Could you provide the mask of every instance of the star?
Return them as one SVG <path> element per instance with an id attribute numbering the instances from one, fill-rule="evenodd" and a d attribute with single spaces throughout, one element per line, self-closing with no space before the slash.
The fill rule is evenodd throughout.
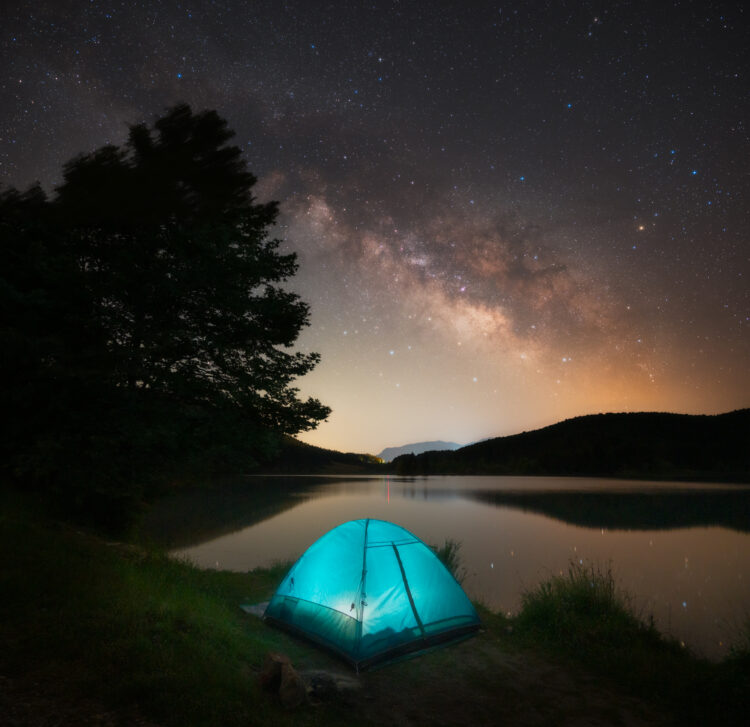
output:
<path id="1" fill-rule="evenodd" d="M 38 179 L 50 196 L 61 182 L 63 165 L 75 155 L 126 141 L 128 125 L 154 119 L 181 98 L 196 110 L 213 109 L 224 119 L 257 183 L 251 193 L 260 201 L 279 200 L 279 224 L 268 232 L 299 267 L 282 285 L 309 307 L 309 325 L 300 333 L 300 350 L 320 353 L 320 364 L 293 385 L 335 409 L 332 419 L 299 437 L 312 444 L 358 452 L 393 443 L 393 412 L 386 395 L 404 397 L 397 436 L 416 442 L 438 426 L 457 441 L 475 440 L 597 411 L 656 408 L 705 413 L 750 406 L 746 235 L 750 177 L 743 173 L 749 100 L 741 91 L 745 45 L 736 13 L 703 21 L 684 3 L 667 15 L 651 14 L 645 36 L 642 15 L 629 4 L 609 4 L 606 14 L 567 20 L 563 9 L 528 3 L 513 8 L 438 9 L 435 3 L 399 3 L 398 15 L 364 4 L 356 12 L 319 9 L 314 2 L 244 4 L 228 0 L 208 15 L 196 5 L 67 3 L 65 13 L 53 3 L 18 0 L 0 55 L 9 90 L 0 110 L 0 189 L 25 188 Z M 658 366 L 659 396 L 641 385 Z M 675 65 L 667 75 L 651 67 L 658 57 Z M 497 394 L 477 402 L 489 380 Z M 554 34 L 557 52 L 550 62 L 547 39 Z M 388 380 L 377 396 L 366 384 Z M 383 351 L 389 358 L 387 376 L 380 378 Z M 461 372 L 476 365 L 482 377 Z M 696 355 L 698 338 L 707 354 Z"/>

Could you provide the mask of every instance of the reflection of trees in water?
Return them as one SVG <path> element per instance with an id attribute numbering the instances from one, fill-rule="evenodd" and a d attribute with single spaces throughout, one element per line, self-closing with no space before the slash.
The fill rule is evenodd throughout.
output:
<path id="1" fill-rule="evenodd" d="M 465 496 L 483 503 L 516 508 L 553 517 L 571 524 L 595 528 L 642 530 L 682 528 L 700 526 L 720 526 L 743 532 L 750 532 L 750 490 L 744 488 L 737 490 L 708 491 L 704 490 L 687 490 L 672 492 L 532 492 L 528 493 L 489 491 L 466 492 Z"/>
<path id="2" fill-rule="evenodd" d="M 451 500 L 464 499 L 498 507 L 508 507 L 549 516 L 570 524 L 594 528 L 641 530 L 681 528 L 699 526 L 722 526 L 742 532 L 750 532 L 750 489 L 615 492 L 507 491 L 430 487 L 428 479 L 417 478 L 407 480 L 390 480 L 390 495 L 416 501 L 446 502 Z M 214 487 L 199 488 L 174 494 L 156 503 L 143 517 L 140 526 L 141 539 L 163 547 L 174 548 L 198 544 L 263 521 L 295 506 L 303 500 L 329 497 L 333 494 L 372 493 L 373 479 L 387 486 L 381 478 L 362 478 L 355 481 L 323 476 L 244 478 Z"/>
<path id="3" fill-rule="evenodd" d="M 162 547 L 175 548 L 196 545 L 263 521 L 297 505 L 301 500 L 317 496 L 321 485 L 339 482 L 337 478 L 316 477 L 254 477 L 241 478 L 218 485 L 182 491 L 165 497 L 155 503 L 141 519 L 139 531 L 142 540 Z"/>
<path id="4" fill-rule="evenodd" d="M 399 489 L 395 490 L 393 481 L 391 484 L 391 493 L 397 492 L 405 498 L 414 499 L 420 499 L 432 501 L 438 501 L 458 499 L 471 499 L 471 492 L 458 489 L 454 490 L 448 489 L 433 489 L 423 486 L 420 487 L 415 485 L 407 486 L 400 483 L 396 486 Z"/>
<path id="5" fill-rule="evenodd" d="M 426 479 L 411 478 L 391 481 L 391 496 L 396 494 L 409 499 L 422 499 L 436 502 L 460 498 L 500 507 L 508 507 L 550 516 L 570 524 L 594 528 L 641 530 L 666 529 L 700 526 L 721 526 L 743 532 L 750 532 L 750 489 L 743 488 L 724 490 L 682 490 L 645 492 L 537 491 L 532 492 L 430 488 Z"/>

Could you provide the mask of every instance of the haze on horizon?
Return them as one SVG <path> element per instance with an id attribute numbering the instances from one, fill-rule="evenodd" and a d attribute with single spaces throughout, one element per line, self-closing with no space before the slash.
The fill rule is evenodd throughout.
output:
<path id="1" fill-rule="evenodd" d="M 683 3 L 668 12 L 654 3 L 585 3 L 547 8 L 527 4 L 329 3 L 232 3 L 176 3 L 110 8 L 97 4 L 11 3 L 0 41 L 5 80 L 0 85 L 0 183 L 24 188 L 38 178 L 48 190 L 60 181 L 62 164 L 77 153 L 124 140 L 127 124 L 152 119 L 167 107 L 185 100 L 195 109 L 214 108 L 226 118 L 258 179 L 257 198 L 281 200 L 280 238 L 299 255 L 300 269 L 289 285 L 312 306 L 311 322 L 298 346 L 322 353 L 322 363 L 298 385 L 334 409 L 329 421 L 300 439 L 342 451 L 370 451 L 428 439 L 467 442 L 527 430 L 586 413 L 652 410 L 715 414 L 750 405 L 750 194 L 748 119 L 748 19 L 741 3 Z"/>

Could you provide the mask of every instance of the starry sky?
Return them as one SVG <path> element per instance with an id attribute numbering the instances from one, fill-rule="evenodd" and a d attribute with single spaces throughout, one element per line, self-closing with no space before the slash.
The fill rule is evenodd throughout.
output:
<path id="1" fill-rule="evenodd" d="M 299 258 L 300 270 L 289 285 L 311 305 L 311 325 L 300 335 L 299 348 L 322 353 L 320 366 L 298 382 L 302 395 L 314 395 L 334 409 L 328 421 L 300 438 L 321 447 L 377 453 L 386 446 L 439 438 L 464 443 L 542 426 L 571 416 L 608 411 L 716 413 L 750 405 L 750 142 L 748 135 L 749 15 L 740 2 L 454 2 L 266 0 L 167 1 L 5 0 L 0 23 L 0 183 L 24 188 L 38 179 L 49 192 L 61 181 L 61 166 L 77 153 L 125 140 L 129 123 L 151 122 L 176 102 L 217 110 L 228 122 L 258 181 L 256 197 L 282 203 L 276 233 Z"/>

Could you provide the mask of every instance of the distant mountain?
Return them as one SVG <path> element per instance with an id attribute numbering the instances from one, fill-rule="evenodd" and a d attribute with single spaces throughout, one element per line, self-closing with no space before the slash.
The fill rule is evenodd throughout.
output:
<path id="1" fill-rule="evenodd" d="M 395 459 L 391 465 L 397 474 L 495 474 L 612 476 L 663 479 L 690 479 L 750 482 L 750 408 L 717 415 L 685 415 L 665 413 L 618 413 L 581 416 L 538 430 L 483 441 L 452 451 L 405 454 Z"/>
<path id="2" fill-rule="evenodd" d="M 390 447 L 386 448 L 377 456 L 387 462 L 391 461 L 398 456 L 406 454 L 419 454 L 429 451 L 457 450 L 464 445 L 453 442 L 439 441 L 430 441 L 428 442 L 422 442 L 404 445 L 399 447 Z"/>

